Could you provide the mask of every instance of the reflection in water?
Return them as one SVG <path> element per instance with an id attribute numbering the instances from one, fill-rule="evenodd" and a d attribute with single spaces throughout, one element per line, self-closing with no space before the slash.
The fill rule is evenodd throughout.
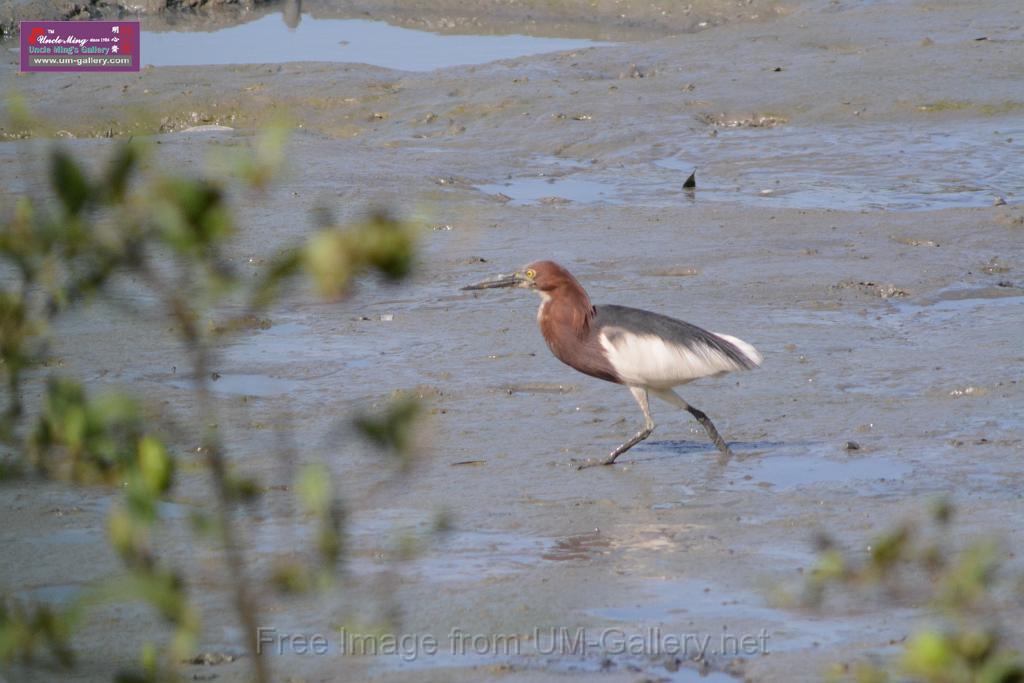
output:
<path id="1" fill-rule="evenodd" d="M 282 19 L 287 27 L 291 29 L 295 29 L 299 26 L 301 19 L 301 11 L 302 5 L 301 0 L 284 0 L 284 5 L 282 11 Z"/>
<path id="2" fill-rule="evenodd" d="M 398 27 L 379 21 L 356 19 L 319 19 L 308 15 L 302 21 L 300 0 L 288 0 L 282 11 L 283 29 L 277 17 L 271 14 L 249 22 L 211 32 L 143 31 L 143 63 L 155 66 L 178 66 L 224 64 L 272 64 L 290 62 L 328 62 L 359 63 L 409 71 L 426 71 L 453 66 L 478 64 L 536 54 L 579 49 L 608 44 L 587 40 L 539 37 L 520 35 L 445 35 Z"/>
<path id="3" fill-rule="evenodd" d="M 611 547 L 611 540 L 606 536 L 602 535 L 600 531 L 590 533 L 574 535 L 557 540 L 553 547 L 541 555 L 542 559 L 552 561 L 577 561 L 588 560 L 597 555 L 607 554 Z"/>

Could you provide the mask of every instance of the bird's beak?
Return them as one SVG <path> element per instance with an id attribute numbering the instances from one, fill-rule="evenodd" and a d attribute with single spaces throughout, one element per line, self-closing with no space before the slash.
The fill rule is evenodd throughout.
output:
<path id="1" fill-rule="evenodd" d="M 463 291 L 470 290 L 478 290 L 494 288 L 507 288 L 518 287 L 524 280 L 523 276 L 517 272 L 512 274 L 502 275 L 497 278 L 466 286 L 461 288 Z"/>

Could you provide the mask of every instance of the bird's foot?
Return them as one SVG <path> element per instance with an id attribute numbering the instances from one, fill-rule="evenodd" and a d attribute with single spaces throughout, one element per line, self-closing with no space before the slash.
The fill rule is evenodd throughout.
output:
<path id="1" fill-rule="evenodd" d="M 599 459 L 588 458 L 584 460 L 573 458 L 572 461 L 576 466 L 576 470 L 580 470 L 596 466 L 604 466 L 613 464 L 613 461 L 609 459 L 597 460 Z"/>

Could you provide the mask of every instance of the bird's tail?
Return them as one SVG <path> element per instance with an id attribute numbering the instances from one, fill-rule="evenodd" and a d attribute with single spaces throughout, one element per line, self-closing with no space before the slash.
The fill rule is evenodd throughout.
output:
<path id="1" fill-rule="evenodd" d="M 728 342 L 741 352 L 749 361 L 755 367 L 759 367 L 763 361 L 763 356 L 757 349 L 750 344 L 738 338 L 726 334 L 714 333 L 714 335 Z"/>

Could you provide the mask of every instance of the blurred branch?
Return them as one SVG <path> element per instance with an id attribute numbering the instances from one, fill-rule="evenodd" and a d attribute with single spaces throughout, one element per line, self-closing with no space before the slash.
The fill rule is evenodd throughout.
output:
<path id="1" fill-rule="evenodd" d="M 209 386 L 217 340 L 244 328 L 275 303 L 287 284 L 304 273 L 321 296 L 334 301 L 352 294 L 358 278 L 372 271 L 391 283 L 406 278 L 414 264 L 415 229 L 379 210 L 346 229 L 324 225 L 311 239 L 287 247 L 271 258 L 255 285 L 235 272 L 221 255 L 234 226 L 225 181 L 164 175 L 145 183 L 132 182 L 147 149 L 141 143 L 130 141 L 116 146 L 105 171 L 93 180 L 67 151 L 57 148 L 50 157 L 50 177 L 56 201 L 52 211 L 43 212 L 40 203 L 22 197 L 0 233 L 0 257 L 21 276 L 18 288 L 0 291 L 0 359 L 10 397 L 0 423 L 0 434 L 40 476 L 76 484 L 125 485 L 124 499 L 108 514 L 109 541 L 130 573 L 128 587 L 104 589 L 105 598 L 143 598 L 177 629 L 167 657 L 167 677 L 187 653 L 200 630 L 198 613 L 188 599 L 183 577 L 162 563 L 153 544 L 153 527 L 159 520 L 159 502 L 171 488 L 177 461 L 156 432 L 186 435 L 189 430 L 166 416 L 155 430 L 136 402 L 121 396 L 92 397 L 72 379 L 49 377 L 36 427 L 22 438 L 24 411 L 21 394 L 25 370 L 44 364 L 51 321 L 98 295 L 113 295 L 113 285 L 129 275 L 140 280 L 172 322 L 190 365 L 202 435 L 201 448 L 215 497 L 215 521 L 197 524 L 197 529 L 217 529 L 230 579 L 235 613 L 243 629 L 255 682 L 266 683 L 272 677 L 256 646 L 259 611 L 235 514 L 238 505 L 260 494 L 257 484 L 230 471 L 226 446 L 216 429 L 218 405 Z M 317 551 L 321 561 L 319 579 L 299 573 L 278 576 L 292 588 L 318 585 L 332 573 L 344 549 L 345 510 L 323 469 L 301 469 L 297 484 L 307 512 L 318 520 Z M 70 664 L 71 620 L 42 607 L 33 611 L 11 602 L 0 609 L 0 659 L 30 658 L 40 642 L 46 642 L 59 661 Z M 401 398 L 380 415 L 359 415 L 355 425 L 372 443 L 396 455 L 407 468 L 418 404 Z M 235 159 L 229 176 L 259 194 L 265 191 L 283 160 L 284 132 L 277 129 L 257 138 L 252 155 Z M 155 680 L 161 675 L 152 645 L 142 652 L 142 673 L 131 680 Z M 223 310 L 233 311 L 217 322 L 213 316 Z"/>
<path id="2" fill-rule="evenodd" d="M 868 556 L 862 559 L 840 551 L 831 539 L 819 538 L 819 559 L 802 588 L 804 605 L 820 608 L 829 592 L 846 588 L 861 599 L 870 588 L 885 587 L 887 606 L 900 601 L 914 606 L 929 605 L 939 621 L 918 631 L 907 640 L 900 656 L 889 665 L 863 660 L 833 668 L 829 680 L 854 680 L 860 682 L 910 680 L 925 683 L 1012 683 L 1024 680 L 1024 656 L 1008 642 L 1000 615 L 1007 605 L 998 579 L 1006 556 L 992 539 L 974 539 L 958 550 L 953 550 L 952 535 L 953 506 L 945 498 L 932 505 L 929 524 L 905 522 L 877 536 L 870 544 Z"/>

